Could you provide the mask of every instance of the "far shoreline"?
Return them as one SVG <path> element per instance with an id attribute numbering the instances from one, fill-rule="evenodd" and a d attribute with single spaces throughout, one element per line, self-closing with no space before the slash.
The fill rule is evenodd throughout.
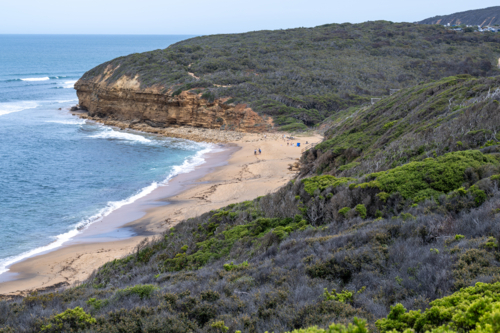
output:
<path id="1" fill-rule="evenodd" d="M 232 140 L 222 145 L 222 152 L 208 152 L 205 157 L 205 162 L 190 172 L 178 175 L 169 181 L 168 185 L 158 187 L 150 193 L 130 204 L 120 207 L 102 220 L 91 225 L 83 232 L 54 250 L 28 258 L 10 265 L 8 272 L 0 275 L 0 298 L 23 296 L 34 290 L 50 290 L 67 287 L 83 281 L 89 277 L 95 269 L 116 258 L 121 258 L 131 253 L 136 246 L 147 237 L 156 237 L 169 228 L 188 218 L 241 201 L 250 200 L 273 191 L 287 183 L 296 173 L 288 170 L 287 166 L 297 160 L 301 155 L 302 148 L 287 146 L 279 133 L 264 133 L 252 134 L 237 132 Z M 316 135 L 300 138 L 310 143 L 321 141 L 321 136 Z M 263 155 L 254 155 L 254 150 L 261 148 Z M 8 281 L 2 281 L 2 275 L 6 276 Z"/>

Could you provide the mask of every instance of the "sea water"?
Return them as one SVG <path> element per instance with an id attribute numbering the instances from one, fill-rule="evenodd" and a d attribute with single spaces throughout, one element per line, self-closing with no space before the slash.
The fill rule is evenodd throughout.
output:
<path id="1" fill-rule="evenodd" d="M 78 103 L 73 85 L 84 72 L 101 63 L 119 56 L 166 47 L 190 36 L 108 36 L 34 35 L 0 35 L 0 273 L 6 272 L 10 264 L 41 252 L 60 246 L 91 224 L 99 220 L 114 210 L 147 194 L 179 173 L 187 172 L 204 162 L 203 155 L 214 147 L 207 145 L 179 139 L 164 138 L 131 131 L 122 131 L 83 120 L 69 114 L 67 108 Z"/>

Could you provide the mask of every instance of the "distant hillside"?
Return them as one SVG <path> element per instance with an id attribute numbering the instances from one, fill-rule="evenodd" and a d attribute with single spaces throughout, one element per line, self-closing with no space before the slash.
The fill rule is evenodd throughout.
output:
<path id="1" fill-rule="evenodd" d="M 118 103 L 113 96 L 115 88 L 123 92 L 119 85 L 124 80 L 134 78 L 140 90 L 152 89 L 157 91 L 155 96 L 147 95 L 162 103 L 144 111 L 144 118 L 162 108 L 164 114 L 175 113 L 167 104 L 176 104 L 175 97 L 186 91 L 194 93 L 214 104 L 241 105 L 246 104 L 261 115 L 272 116 L 275 126 L 280 126 L 285 130 L 299 129 L 316 125 L 339 110 L 358 105 L 369 103 L 371 97 L 389 95 L 390 89 L 399 89 L 413 86 L 421 82 L 459 74 L 469 74 L 475 76 L 493 76 L 498 74 L 496 67 L 500 53 L 500 35 L 461 33 L 438 26 L 377 21 L 358 24 L 332 24 L 311 28 L 253 32 L 241 34 L 202 36 L 182 41 L 165 49 L 121 57 L 102 64 L 87 72 L 75 86 L 81 98 L 83 88 L 86 95 L 102 104 L 88 110 L 109 118 L 119 112 Z M 136 110 L 143 110 L 144 105 L 138 105 Z M 201 114 L 204 110 L 200 109 L 192 114 Z"/>
<path id="2" fill-rule="evenodd" d="M 452 25 L 459 25 L 463 24 L 470 25 L 479 25 L 483 26 L 500 25 L 500 6 L 491 7 L 482 9 L 472 10 L 452 14 L 448 15 L 437 16 L 423 20 L 417 23 L 424 24 L 438 24 L 445 25 L 449 23 Z"/>

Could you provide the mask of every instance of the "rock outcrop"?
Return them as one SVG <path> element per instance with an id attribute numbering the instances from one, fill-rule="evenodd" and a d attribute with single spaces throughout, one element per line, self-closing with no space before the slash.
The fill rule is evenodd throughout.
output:
<path id="1" fill-rule="evenodd" d="M 172 96 L 171 90 L 165 91 L 164 87 L 157 87 L 142 89 L 137 78 L 132 79 L 124 77 L 112 84 L 107 84 L 104 77 L 99 76 L 91 80 L 85 80 L 81 79 L 75 84 L 80 108 L 88 111 L 90 117 L 127 122 L 134 124 L 143 123 L 153 127 L 162 128 L 184 126 L 198 127 L 214 129 L 233 130 L 247 132 L 262 132 L 272 127 L 272 118 L 264 119 L 244 104 L 224 104 L 228 99 L 220 99 L 210 102 L 201 98 L 202 93 L 197 93 L 190 91 L 184 91 L 176 96 Z"/>

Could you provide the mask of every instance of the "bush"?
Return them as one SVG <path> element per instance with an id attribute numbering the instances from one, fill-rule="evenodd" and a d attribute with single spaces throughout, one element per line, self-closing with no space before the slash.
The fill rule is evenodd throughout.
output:
<path id="1" fill-rule="evenodd" d="M 478 151 L 461 151 L 449 153 L 435 159 L 428 158 L 420 162 L 411 162 L 403 166 L 395 168 L 385 172 L 381 172 L 369 175 L 369 178 L 374 180 L 368 183 L 359 184 L 358 187 L 374 187 L 378 188 L 382 191 L 389 193 L 399 192 L 406 199 L 412 199 L 415 201 L 421 201 L 425 199 L 438 196 L 460 188 L 465 180 L 465 171 L 469 169 L 477 169 L 485 164 L 498 165 L 498 161 L 492 156 L 483 154 Z M 476 202 L 483 203 L 486 197 L 484 192 L 475 187 L 471 187 L 471 192 L 477 197 Z"/>
<path id="2" fill-rule="evenodd" d="M 86 303 L 94 308 L 94 310 L 99 310 L 103 307 L 107 305 L 110 302 L 107 300 L 98 300 L 95 298 L 90 298 Z"/>
<path id="3" fill-rule="evenodd" d="M 340 185 L 356 180 L 353 178 L 337 178 L 333 176 L 327 175 L 317 176 L 303 179 L 302 182 L 304 185 L 304 190 L 312 196 L 317 189 L 322 191 L 330 187 L 335 188 Z"/>
<path id="4" fill-rule="evenodd" d="M 334 288 L 330 294 L 330 291 L 329 293 L 327 288 L 324 288 L 324 291 L 323 296 L 325 300 L 333 300 L 338 301 L 342 303 L 344 303 L 352 301 L 353 295 L 353 293 L 347 290 L 343 290 L 341 293 L 337 293 L 335 289 Z"/>
<path id="5" fill-rule="evenodd" d="M 386 319 L 381 319 L 376 322 L 377 327 L 382 333 L 395 331 L 402 332 L 408 329 L 413 329 L 417 332 L 423 332 L 430 331 L 435 332 L 447 330 L 461 332 L 473 331 L 478 333 L 483 332 L 497 332 L 500 327 L 500 283 L 491 284 L 478 283 L 473 287 L 469 287 L 461 290 L 449 296 L 434 301 L 430 303 L 430 307 L 423 312 L 419 311 L 412 311 L 406 312 L 405 306 L 398 304 L 395 306 L 391 306 L 391 310 Z"/>
<path id="6" fill-rule="evenodd" d="M 355 317 L 354 320 L 354 324 L 349 324 L 347 328 L 341 324 L 334 324 L 330 325 L 327 329 L 321 329 L 316 326 L 311 327 L 303 329 L 294 330 L 292 333 L 368 333 L 366 326 L 366 321 L 359 319 Z"/>
<path id="7" fill-rule="evenodd" d="M 344 217 L 346 217 L 349 212 L 350 212 L 351 208 L 347 207 L 345 207 L 341 209 L 337 212 Z"/>
<path id="8" fill-rule="evenodd" d="M 69 330 L 78 330 L 85 329 L 92 325 L 96 323 L 96 319 L 92 318 L 88 313 L 87 315 L 81 307 L 77 307 L 73 309 L 68 309 L 61 313 L 51 317 L 48 324 L 41 326 L 41 331 L 50 332 L 63 332 Z"/>
<path id="9" fill-rule="evenodd" d="M 224 264 L 223 267 L 226 271 L 238 270 L 243 269 L 248 267 L 249 265 L 247 261 L 245 261 L 238 265 L 234 265 L 232 261 L 230 264 Z"/>
<path id="10" fill-rule="evenodd" d="M 144 298 L 148 298 L 152 295 L 153 291 L 157 289 L 158 288 L 153 285 L 148 284 L 144 285 L 137 285 L 120 290 L 117 291 L 117 295 L 122 296 L 127 296 L 133 294 L 138 295 L 141 299 Z"/>
<path id="11" fill-rule="evenodd" d="M 225 333 L 227 332 L 229 328 L 226 326 L 225 325 L 224 321 L 216 321 L 211 324 L 211 327 L 215 329 L 216 332 L 220 332 Z"/>
<path id="12" fill-rule="evenodd" d="M 216 301 L 220 298 L 220 294 L 217 292 L 210 290 L 202 292 L 201 291 L 200 297 L 201 295 L 201 299 L 205 301 L 212 302 Z"/>
<path id="13" fill-rule="evenodd" d="M 366 207 L 362 204 L 358 204 L 355 208 L 355 209 L 358 213 L 361 218 L 365 219 L 367 216 L 367 211 Z"/>

